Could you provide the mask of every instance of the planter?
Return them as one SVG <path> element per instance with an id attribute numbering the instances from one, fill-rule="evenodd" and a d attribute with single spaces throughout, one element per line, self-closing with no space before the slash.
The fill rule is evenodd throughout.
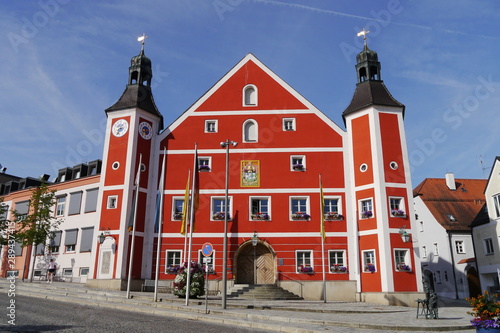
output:
<path id="1" fill-rule="evenodd" d="M 400 210 L 392 210 L 391 213 L 392 216 L 397 217 L 406 217 L 406 215 L 404 211 Z"/>
<path id="2" fill-rule="evenodd" d="M 341 214 L 335 213 L 326 213 L 328 214 L 324 214 L 324 219 L 327 221 L 339 220 L 343 220 L 343 216 Z"/>
<path id="3" fill-rule="evenodd" d="M 304 170 L 304 166 L 300 164 L 296 164 L 298 165 L 293 165 L 293 170 L 298 171 L 302 171 Z"/>
<path id="4" fill-rule="evenodd" d="M 252 220 L 269 220 L 270 217 L 269 216 L 267 213 L 255 213 L 257 214 L 252 214 L 251 217 Z"/>
<path id="5" fill-rule="evenodd" d="M 214 219 L 212 220 L 225 220 L 225 213 L 221 212 L 217 212 L 219 213 L 214 214 L 212 218 Z M 227 219 L 230 220 L 231 218 L 229 214 L 228 215 Z"/>
<path id="6" fill-rule="evenodd" d="M 374 215 L 373 214 L 371 211 L 364 211 L 366 212 L 362 212 L 361 216 L 363 219 L 370 218 Z"/>
<path id="7" fill-rule="evenodd" d="M 300 212 L 292 214 L 292 220 L 308 220 L 310 219 L 310 215 L 306 213 L 303 213 Z"/>

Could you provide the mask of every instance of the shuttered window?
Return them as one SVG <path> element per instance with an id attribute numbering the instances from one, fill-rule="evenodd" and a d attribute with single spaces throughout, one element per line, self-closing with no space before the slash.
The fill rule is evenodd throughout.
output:
<path id="1" fill-rule="evenodd" d="M 82 235 L 80 248 L 80 252 L 90 252 L 92 248 L 93 242 L 94 227 L 90 227 L 88 228 L 82 228 Z"/>
<path id="2" fill-rule="evenodd" d="M 85 213 L 91 212 L 95 212 L 97 207 L 98 188 L 94 188 L 96 189 L 90 189 L 86 191 L 86 196 L 85 209 Z"/>
<path id="3" fill-rule="evenodd" d="M 82 192 L 76 192 L 70 194 L 70 201 L 68 215 L 71 215 L 80 214 L 81 204 L 82 196 Z"/>

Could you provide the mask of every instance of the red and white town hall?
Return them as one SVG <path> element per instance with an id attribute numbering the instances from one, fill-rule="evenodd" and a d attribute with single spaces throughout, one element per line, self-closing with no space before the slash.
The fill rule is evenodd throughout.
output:
<path id="1" fill-rule="evenodd" d="M 189 258 L 202 262 L 202 246 L 208 242 L 212 246 L 209 278 L 212 289 L 241 284 L 276 284 L 307 299 L 352 300 L 411 303 L 421 295 L 421 270 L 415 250 L 419 246 L 414 231 L 413 197 L 404 125 L 405 106 L 393 97 L 383 82 L 377 53 L 369 49 L 365 41 L 364 49 L 356 56 L 356 84 L 351 102 L 343 112 L 345 130 L 331 120 L 252 54 L 248 54 L 170 125 L 164 127 L 162 115 L 156 107 L 151 89 L 152 65 L 142 49 L 139 55 L 132 58 L 126 88 L 117 102 L 106 110 L 107 122 L 101 173 L 94 181 L 96 206 L 92 219 L 93 240 L 89 255 L 73 262 L 73 275 L 82 264 L 88 266 L 86 283 L 91 286 L 125 289 L 129 267 L 132 263 L 131 277 L 136 285 L 145 279 L 154 279 L 159 247 L 159 279 L 173 281 L 176 267 Z M 181 234 L 181 227 L 189 212 L 194 223 L 193 231 Z M 162 202 L 160 234 L 155 231 L 158 202 Z M 187 185 L 196 203 L 187 209 L 186 190 Z M 63 223 L 59 241 L 66 236 Z M 60 250 L 58 261 L 63 262 L 64 251 Z M 159 189 L 163 200 L 156 200 Z"/>

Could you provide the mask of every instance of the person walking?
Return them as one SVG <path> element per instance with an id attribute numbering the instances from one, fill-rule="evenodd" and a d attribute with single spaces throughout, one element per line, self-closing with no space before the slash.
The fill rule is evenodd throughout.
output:
<path id="1" fill-rule="evenodd" d="M 47 283 L 52 283 L 54 278 L 54 276 L 56 269 L 56 263 L 55 265 L 54 259 L 50 259 L 50 261 L 48 265 L 48 276 Z"/>

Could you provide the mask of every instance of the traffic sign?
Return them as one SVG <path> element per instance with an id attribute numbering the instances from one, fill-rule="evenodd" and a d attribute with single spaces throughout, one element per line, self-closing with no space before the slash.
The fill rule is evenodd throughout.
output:
<path id="1" fill-rule="evenodd" d="M 202 254 L 207 257 L 212 255 L 213 251 L 213 247 L 211 243 L 207 242 L 203 244 L 202 249 Z"/>

